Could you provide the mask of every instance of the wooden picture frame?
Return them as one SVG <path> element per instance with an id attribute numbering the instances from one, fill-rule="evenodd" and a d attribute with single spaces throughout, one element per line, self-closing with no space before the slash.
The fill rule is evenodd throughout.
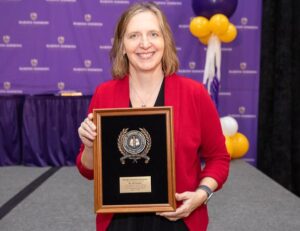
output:
<path id="1" fill-rule="evenodd" d="M 153 107 L 151 108 L 128 108 L 106 109 L 94 109 L 93 114 L 94 122 L 97 128 L 97 136 L 94 142 L 94 205 L 95 213 L 119 213 L 142 212 L 155 212 L 176 211 L 175 186 L 175 163 L 174 140 L 173 115 L 172 107 Z"/>

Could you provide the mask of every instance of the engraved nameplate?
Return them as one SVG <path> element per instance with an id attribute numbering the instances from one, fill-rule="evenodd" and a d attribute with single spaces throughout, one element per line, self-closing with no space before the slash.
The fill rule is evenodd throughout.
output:
<path id="1" fill-rule="evenodd" d="M 119 178 L 120 182 L 120 193 L 151 193 L 151 176 L 142 176 L 140 177 L 121 177 Z"/>

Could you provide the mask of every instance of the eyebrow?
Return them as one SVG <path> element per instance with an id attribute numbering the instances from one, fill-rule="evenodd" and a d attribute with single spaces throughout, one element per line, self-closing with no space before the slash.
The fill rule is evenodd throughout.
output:
<path id="1" fill-rule="evenodd" d="M 138 33 L 142 33 L 139 31 L 132 31 L 130 32 L 125 32 L 125 34 L 131 34 Z M 146 32 L 156 32 L 161 33 L 161 30 L 150 30 L 148 31 Z"/>

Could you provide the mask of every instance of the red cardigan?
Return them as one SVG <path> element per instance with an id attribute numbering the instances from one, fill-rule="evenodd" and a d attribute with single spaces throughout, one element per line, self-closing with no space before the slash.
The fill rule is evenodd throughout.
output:
<path id="1" fill-rule="evenodd" d="M 174 114 L 174 127 L 176 174 L 176 192 L 181 193 L 185 191 L 194 191 L 203 177 L 213 177 L 218 183 L 218 189 L 222 187 L 228 176 L 230 158 L 226 150 L 225 143 L 216 109 L 203 85 L 190 79 L 174 74 L 165 78 L 165 106 L 173 106 Z M 90 104 L 89 113 L 94 108 L 123 108 L 129 106 L 129 79 L 127 76 L 121 80 L 112 80 L 98 86 Z M 208 223 L 208 215 L 206 205 L 202 205 L 191 214 L 183 220 L 191 231 L 202 231 L 206 230 Z M 97 214 L 96 225 L 98 231 L 104 231 L 108 226 L 112 218 L 113 214 Z M 82 175 L 89 179 L 93 179 L 93 171 L 85 168 L 80 161 L 83 148 L 83 144 L 77 159 L 77 166 Z M 205 168 L 201 170 L 199 156 L 205 163 Z"/>

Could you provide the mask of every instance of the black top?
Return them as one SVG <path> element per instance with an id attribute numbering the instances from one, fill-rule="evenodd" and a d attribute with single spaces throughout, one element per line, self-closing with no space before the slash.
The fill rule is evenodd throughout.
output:
<path id="1" fill-rule="evenodd" d="M 160 90 L 157 98 L 154 105 L 155 107 L 160 106 L 164 106 L 164 85 L 165 79 L 163 79 L 163 82 L 162 82 Z M 130 100 L 130 104 L 129 107 L 132 107 L 132 104 Z"/>
<path id="2" fill-rule="evenodd" d="M 183 220 L 174 221 L 170 221 L 163 217 L 159 216 L 154 213 L 130 213 L 126 214 L 115 214 L 107 230 L 108 231 L 189 231 Z M 159 93 L 154 106 L 164 106 L 164 80 L 163 81 Z M 132 107 L 131 101 L 129 106 Z"/>

